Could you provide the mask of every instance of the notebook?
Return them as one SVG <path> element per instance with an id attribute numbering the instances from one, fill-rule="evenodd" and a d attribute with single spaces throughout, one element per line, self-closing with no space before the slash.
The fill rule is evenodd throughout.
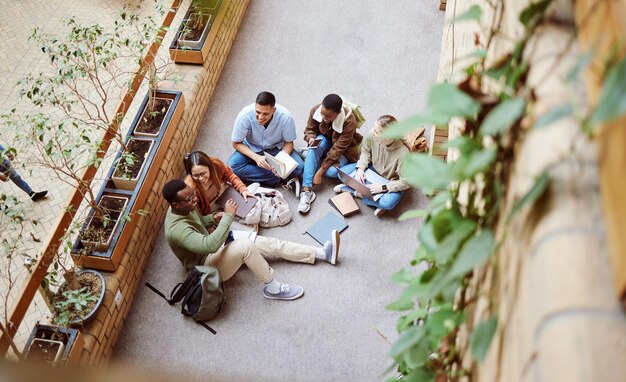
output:
<path id="1" fill-rule="evenodd" d="M 353 197 L 351 193 L 347 192 L 343 192 L 329 199 L 329 203 L 340 213 L 345 217 L 353 214 L 359 211 L 359 207 Z"/>
<path id="2" fill-rule="evenodd" d="M 257 199 L 253 197 L 248 197 L 246 202 L 241 194 L 233 188 L 229 186 L 215 202 L 219 207 L 224 208 L 226 202 L 231 198 L 238 204 L 236 215 L 242 218 L 246 216 L 256 203 Z"/>
<path id="3" fill-rule="evenodd" d="M 338 216 L 334 212 L 329 212 L 322 218 L 312 226 L 308 228 L 305 232 L 322 245 L 326 242 L 331 240 L 331 232 L 334 230 L 341 232 L 346 229 L 348 225 L 342 217 Z"/>
<path id="4" fill-rule="evenodd" d="M 298 164 L 289 154 L 282 150 L 275 156 L 273 156 L 265 151 L 265 158 L 269 165 L 276 170 L 276 172 L 280 178 L 285 179 L 294 171 Z"/>

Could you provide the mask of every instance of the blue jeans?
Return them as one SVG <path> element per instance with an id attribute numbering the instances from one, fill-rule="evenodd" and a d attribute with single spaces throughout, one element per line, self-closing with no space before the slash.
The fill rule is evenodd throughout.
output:
<path id="1" fill-rule="evenodd" d="M 404 193 L 404 190 L 399 192 L 388 192 L 384 193 L 377 201 L 367 197 L 363 197 L 362 200 L 364 204 L 385 210 L 391 210 L 395 208 L 400 201 Z M 349 174 L 353 172 L 356 167 L 356 163 L 352 163 L 342 167 L 342 170 Z M 354 191 L 351 187 L 345 186 L 342 190 L 350 191 Z M 375 171 L 370 164 L 369 168 L 373 171 Z"/>
<path id="2" fill-rule="evenodd" d="M 0 167 L 0 172 L 1 172 L 8 176 L 11 181 L 21 189 L 29 195 L 32 191 L 31 187 L 26 183 L 12 166 L 11 162 L 7 158 L 3 158 Z"/>
<path id="3" fill-rule="evenodd" d="M 258 166 L 255 161 L 237 151 L 235 151 L 228 160 L 227 164 L 231 167 L 234 173 L 245 182 L 249 183 L 258 182 L 266 186 L 275 187 L 279 185 L 282 179 L 273 174 L 270 170 L 264 169 Z M 300 176 L 302 173 L 304 168 L 304 164 L 299 154 L 294 149 L 291 154 L 291 156 L 298 164 L 294 171 L 290 174 L 288 178 L 292 178 Z M 274 149 L 264 150 L 274 156 L 279 153 L 280 149 L 274 148 Z M 263 155 L 263 152 L 258 152 L 259 155 Z"/>
<path id="4" fill-rule="evenodd" d="M 316 137 L 322 140 L 317 148 L 312 148 L 308 149 L 308 152 L 304 162 L 304 170 L 302 186 L 305 187 L 312 187 L 313 182 L 313 178 L 317 170 L 320 168 L 322 160 L 325 156 L 332 146 L 331 140 L 325 136 L 320 134 Z M 336 166 L 330 166 L 323 175 L 330 178 L 338 178 L 338 172 Z M 341 167 L 348 164 L 348 159 L 342 154 L 339 159 L 339 166 Z"/>

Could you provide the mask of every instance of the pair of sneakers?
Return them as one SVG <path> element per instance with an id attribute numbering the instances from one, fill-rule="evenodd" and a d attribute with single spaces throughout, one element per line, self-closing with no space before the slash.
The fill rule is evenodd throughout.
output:
<path id="1" fill-rule="evenodd" d="M 263 295 L 266 299 L 288 301 L 294 300 L 300 298 L 304 293 L 303 287 L 298 285 L 292 285 L 285 283 L 281 283 L 277 292 L 275 293 L 271 293 L 266 286 L 263 291 Z M 333 265 L 337 264 L 340 245 L 340 233 L 336 230 L 331 231 L 331 240 L 327 241 L 322 248 L 325 256 L 324 260 Z"/>

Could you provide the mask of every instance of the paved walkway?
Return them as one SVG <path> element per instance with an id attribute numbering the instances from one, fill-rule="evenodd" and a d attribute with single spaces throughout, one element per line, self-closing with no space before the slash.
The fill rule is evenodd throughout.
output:
<path id="1" fill-rule="evenodd" d="M 35 110 L 29 101 L 20 99 L 17 84 L 19 80 L 30 74 L 49 70 L 49 65 L 39 47 L 27 40 L 33 28 L 40 28 L 47 32 L 58 32 L 62 30 L 65 18 L 74 17 L 81 23 L 98 23 L 110 26 L 125 2 L 117 0 L 52 0 L 48 1 L 30 0 L 0 0 L 0 113 L 5 113 L 15 108 L 18 112 L 31 113 Z M 41 243 L 25 238 L 21 254 L 37 257 L 40 252 L 40 246 L 44 243 L 67 203 L 68 186 L 55 177 L 53 173 L 37 167 L 30 167 L 19 171 L 34 190 L 48 190 L 48 198 L 33 204 L 27 195 L 11 182 L 0 182 L 0 192 L 15 195 L 22 201 L 28 217 L 39 221 L 38 226 L 28 225 L 24 234 L 24 238 L 36 237 Z M 48 315 L 48 309 L 42 298 L 37 295 L 22 326 L 18 332 L 17 343 L 23 344 L 28 335 L 33 324 Z M 16 258 L 12 268 L 16 282 L 8 299 L 10 307 L 14 299 L 14 291 L 19 291 L 21 283 L 27 273 L 21 258 Z M 4 310 L 7 287 L 6 278 L 6 264 L 2 264 L 0 272 L 0 307 Z M 0 143 L 6 146 L 12 143 L 12 132 L 4 126 L 0 126 Z M 25 152 L 18 157 L 16 163 L 27 162 L 29 153 Z M 0 235 L 16 235 L 14 231 L 3 226 Z M 148 13 L 155 10 L 144 8 Z"/>
<path id="2" fill-rule="evenodd" d="M 417 189 L 405 195 L 397 211 L 378 219 L 373 216 L 373 210 L 361 204 L 361 213 L 348 218 L 349 227 L 342 236 L 340 263 L 336 268 L 327 264 L 305 265 L 272 260 L 277 279 L 302 284 L 306 291 L 302 299 L 292 302 L 269 301 L 261 298 L 261 287 L 245 267 L 226 283 L 227 306 L 211 324 L 219 333 L 215 336 L 185 317 L 141 285 L 115 351 L 114 361 L 171 374 L 183 379 L 246 381 L 378 381 L 391 362 L 387 355 L 391 343 L 396 337 L 395 325 L 398 315 L 383 308 L 398 296 L 400 288 L 390 282 L 391 275 L 409 263 L 417 244 L 418 221 L 398 222 L 397 218 L 403 210 L 425 206 L 428 199 Z M 437 10 L 438 2 L 403 0 L 389 2 L 352 0 L 339 2 L 328 0 L 312 2 L 301 0 L 288 2 L 252 1 L 203 123 L 195 147 L 226 161 L 231 152 L 230 134 L 235 116 L 242 107 L 253 102 L 258 91 L 269 90 L 294 114 L 299 138 L 295 146 L 305 145 L 301 138 L 309 109 L 328 93 L 337 92 L 361 104 L 368 122 L 361 132 L 366 134 L 377 116 L 388 113 L 403 118 L 423 108 L 428 85 L 436 80 L 444 13 Z M 314 245 L 314 241 L 302 232 L 325 214 L 333 210 L 327 202 L 337 181 L 325 180 L 308 216 L 296 215 L 288 226 L 264 230 L 261 234 Z M 149 281 L 166 292 L 186 276 L 161 234 L 142 281 Z M 296 211 L 297 199 L 290 193 L 287 198 L 292 210 Z"/>

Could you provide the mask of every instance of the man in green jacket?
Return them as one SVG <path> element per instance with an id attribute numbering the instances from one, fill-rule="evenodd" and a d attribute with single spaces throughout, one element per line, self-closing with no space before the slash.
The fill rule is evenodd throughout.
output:
<path id="1" fill-rule="evenodd" d="M 234 219 L 234 215 L 238 205 L 231 199 L 227 201 L 224 211 L 203 216 L 199 212 L 197 208 L 198 199 L 193 189 L 179 179 L 168 181 L 163 188 L 162 194 L 170 205 L 165 220 L 165 232 L 168 243 L 176 256 L 189 272 L 195 265 L 208 265 L 218 269 L 223 280 L 229 280 L 244 263 L 265 285 L 263 292 L 265 298 L 279 300 L 293 300 L 302 296 L 305 290 L 300 286 L 278 282 L 273 276 L 273 270 L 263 257 L 279 257 L 289 261 L 313 264 L 317 258 L 335 265 L 338 257 L 340 238 L 338 231 L 333 231 L 331 235 L 332 239 L 319 248 L 256 235 L 255 241 L 247 238 L 234 240 L 223 246 L 229 234 L 230 226 Z M 215 226 L 211 234 L 207 229 Z"/>
<path id="2" fill-rule="evenodd" d="M 411 187 L 400 175 L 400 170 L 404 159 L 410 152 L 401 140 L 396 140 L 382 136 L 383 130 L 398 119 L 390 115 L 384 115 L 378 118 L 371 130 L 371 135 L 362 142 L 359 161 L 355 164 L 348 164 L 340 169 L 349 174 L 356 170 L 354 177 L 361 182 L 365 182 L 365 171 L 369 168 L 390 181 L 384 185 L 371 183 L 368 187 L 373 195 L 383 194 L 376 200 L 364 196 L 363 201 L 365 205 L 376 207 L 375 216 L 380 218 L 386 211 L 394 209 L 402 198 L 404 191 Z M 356 196 L 363 197 L 351 188 L 344 184 L 340 184 L 334 188 L 334 192 L 354 192 Z"/>

